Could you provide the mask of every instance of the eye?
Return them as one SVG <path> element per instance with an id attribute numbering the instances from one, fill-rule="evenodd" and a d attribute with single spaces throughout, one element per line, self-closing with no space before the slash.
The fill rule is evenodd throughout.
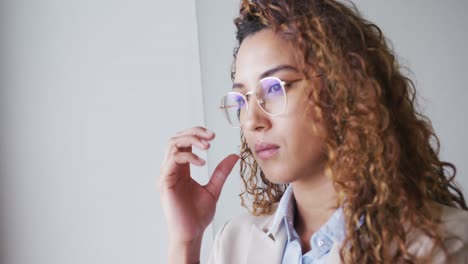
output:
<path id="1" fill-rule="evenodd" d="M 273 84 L 269 86 L 268 91 L 267 93 L 269 94 L 273 93 L 277 93 L 282 92 L 282 88 L 280 84 L 278 83 L 273 83 Z"/>
<path id="2" fill-rule="evenodd" d="M 243 97 L 239 96 L 236 98 L 236 101 L 239 107 L 239 109 L 244 107 L 245 103 L 245 99 L 244 101 Z"/>

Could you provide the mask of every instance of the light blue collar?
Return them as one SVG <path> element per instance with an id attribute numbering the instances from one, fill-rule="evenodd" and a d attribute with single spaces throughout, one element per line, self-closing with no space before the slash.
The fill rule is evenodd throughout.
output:
<path id="1" fill-rule="evenodd" d="M 285 226 L 289 241 L 294 238 L 297 234 L 294 227 L 295 202 L 292 185 L 289 185 L 282 197 L 280 201 L 274 217 L 274 220 L 269 229 L 268 228 L 270 234 L 276 234 L 283 223 Z M 345 237 L 345 221 L 343 212 L 341 207 L 336 210 L 325 224 L 312 236 L 311 241 L 314 245 L 320 241 L 313 241 L 315 237 L 320 237 L 331 243 L 336 242 L 341 243 Z"/>

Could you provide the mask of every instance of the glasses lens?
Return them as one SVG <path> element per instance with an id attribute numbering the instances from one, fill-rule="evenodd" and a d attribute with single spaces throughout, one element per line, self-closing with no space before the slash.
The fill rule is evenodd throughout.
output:
<path id="1" fill-rule="evenodd" d="M 242 94 L 234 92 L 231 92 L 222 98 L 221 103 L 221 108 L 226 119 L 232 126 L 236 127 L 240 127 L 240 116 L 244 110 L 246 106 L 246 102 Z"/>
<path id="2" fill-rule="evenodd" d="M 275 77 L 268 77 L 261 80 L 256 92 L 257 96 L 260 101 L 261 107 L 268 113 L 273 115 L 282 113 L 284 111 L 286 103 L 286 99 L 285 90 L 281 82 L 282 81 Z"/>

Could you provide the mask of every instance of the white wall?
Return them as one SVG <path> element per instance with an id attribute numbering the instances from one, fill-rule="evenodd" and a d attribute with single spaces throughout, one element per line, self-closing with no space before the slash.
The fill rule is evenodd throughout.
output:
<path id="1" fill-rule="evenodd" d="M 81 1 L 61 0 L 6 0 L 2 2 L 2 23 L 0 123 L 0 181 L 1 209 L 0 214 L 1 242 L 0 263 L 17 264 L 166 263 L 166 229 L 156 187 L 156 182 L 167 139 L 176 132 L 188 126 L 203 124 L 203 113 L 195 5 L 194 1 L 135 1 L 85 0 Z"/>

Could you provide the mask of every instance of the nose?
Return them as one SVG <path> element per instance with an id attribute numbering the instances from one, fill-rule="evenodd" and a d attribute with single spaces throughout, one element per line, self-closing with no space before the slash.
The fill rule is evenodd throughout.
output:
<path id="1" fill-rule="evenodd" d="M 250 131 L 258 131 L 266 129 L 270 126 L 269 116 L 262 110 L 257 102 L 256 96 L 250 96 L 248 102 L 248 109 L 243 117 L 240 121 L 243 128 Z"/>

